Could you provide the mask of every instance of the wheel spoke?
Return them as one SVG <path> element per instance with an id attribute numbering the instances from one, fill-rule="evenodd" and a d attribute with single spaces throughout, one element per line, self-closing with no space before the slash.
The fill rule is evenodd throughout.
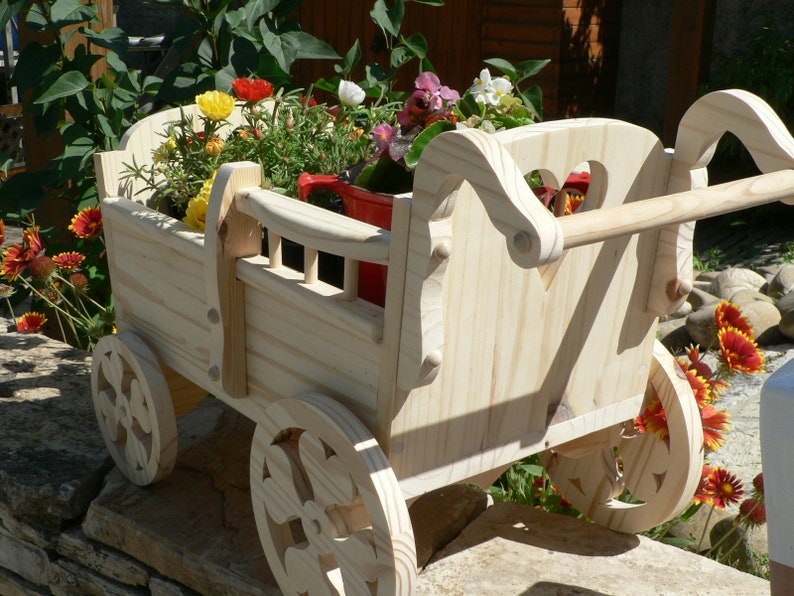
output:
<path id="1" fill-rule="evenodd" d="M 332 586 L 327 575 L 330 570 L 323 567 L 321 558 L 316 551 L 313 546 L 295 546 L 288 549 L 285 554 L 285 569 L 290 579 L 292 589 L 301 594 L 305 593 L 335 595 L 339 594 L 338 590 Z"/>
<path id="2" fill-rule="evenodd" d="M 118 429 L 119 423 L 116 413 L 116 409 L 111 390 L 103 390 L 98 393 L 97 397 L 99 410 L 105 422 L 102 426 L 108 434 L 110 441 L 114 442 L 118 441 L 119 437 Z"/>
<path id="3" fill-rule="evenodd" d="M 328 507 L 335 504 L 344 505 L 351 503 L 355 495 L 355 488 L 351 476 L 339 467 L 339 459 L 334 453 L 330 457 L 326 456 L 325 447 L 321 441 L 308 433 L 303 433 L 300 439 L 300 458 L 309 478 L 313 491 L 315 501 L 323 507 Z"/>
<path id="4" fill-rule="evenodd" d="M 264 504 L 271 518 L 278 524 L 283 524 L 296 517 L 306 499 L 311 495 L 310 491 L 299 469 L 299 463 L 294 449 L 289 445 L 267 445 L 265 449 L 265 464 L 269 476 L 263 480 Z"/>
<path id="5" fill-rule="evenodd" d="M 137 421 L 143 431 L 148 434 L 152 432 L 152 423 L 151 419 L 152 415 L 146 403 L 144 391 L 140 383 L 137 379 L 133 379 L 130 384 L 130 393 L 129 404 L 133 418 Z"/>

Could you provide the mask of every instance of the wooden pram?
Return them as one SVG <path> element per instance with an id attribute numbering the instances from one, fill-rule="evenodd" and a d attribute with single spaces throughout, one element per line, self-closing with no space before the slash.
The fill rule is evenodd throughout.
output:
<path id="1" fill-rule="evenodd" d="M 178 115 L 166 112 L 147 118 L 127 133 L 119 151 L 98 154 L 96 161 L 119 334 L 103 337 L 94 354 L 93 396 L 100 427 L 114 460 L 131 481 L 143 485 L 163 479 L 174 466 L 177 442 L 175 420 L 210 393 L 257 423 L 250 459 L 252 500 L 260 538 L 273 572 L 284 593 L 411 593 L 416 574 L 413 534 L 405 502 L 438 487 L 469 480 L 487 486 L 511 463 L 540 451 L 554 481 L 571 502 L 595 521 L 628 533 L 652 527 L 679 513 L 695 493 L 703 463 L 701 422 L 691 388 L 655 335 L 658 316 L 679 307 L 692 287 L 691 244 L 694 220 L 794 196 L 794 141 L 768 106 L 749 93 L 717 92 L 699 100 L 683 118 L 674 152 L 665 150 L 655 134 L 616 119 L 579 119 L 539 124 L 489 135 L 475 129 L 442 134 L 427 148 L 417 171 L 413 194 L 395 197 L 391 233 L 261 189 L 259 166 L 244 163 L 222 166 L 215 180 L 204 235 L 149 207 L 136 182 L 123 176 L 125 163 L 146 162 L 162 139 L 154 133 Z M 554 218 L 528 188 L 523 175 L 538 168 L 549 186 L 560 188 L 569 171 L 587 161 L 593 178 L 581 213 Z M 731 131 L 748 147 L 765 175 L 707 189 L 705 172 L 713 147 L 725 131 Z M 356 298 L 356 260 L 389 265 L 384 309 Z M 634 432 L 633 420 L 653 396 L 659 396 L 667 414 L 669 439 Z M 317 279 L 317 251 L 345 256 L 345 287 L 337 288 Z M 306 246 L 304 273 L 285 267 L 280 256 L 282 237 Z M 270 257 L 261 256 L 262 227 L 267 229 Z M 628 489 L 633 503 L 616 498 Z"/>

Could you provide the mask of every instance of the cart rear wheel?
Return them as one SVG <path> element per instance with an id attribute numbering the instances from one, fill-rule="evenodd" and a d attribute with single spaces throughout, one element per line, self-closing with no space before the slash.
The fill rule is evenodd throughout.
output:
<path id="1" fill-rule="evenodd" d="M 561 492 L 576 508 L 596 522 L 617 531 L 638 532 L 657 526 L 676 515 L 691 501 L 700 480 L 703 464 L 703 436 L 699 411 L 689 384 L 666 349 L 657 341 L 654 351 L 646 402 L 655 395 L 659 397 L 666 414 L 669 437 L 663 440 L 651 432 L 639 434 L 631 431 L 632 424 L 617 425 L 603 431 L 595 442 L 599 446 L 577 457 L 566 455 L 565 445 L 557 452 L 551 451 L 543 453 L 542 460 L 551 478 Z M 635 499 L 630 503 L 617 499 L 627 489 Z"/>
<path id="2" fill-rule="evenodd" d="M 175 417 L 168 386 L 155 356 L 145 343 L 134 333 L 125 332 L 103 337 L 95 348 L 92 365 L 92 396 L 98 423 L 107 447 L 117 466 L 131 482 L 143 486 L 165 478 L 173 469 L 177 452 L 177 433 Z"/>
<path id="3" fill-rule="evenodd" d="M 416 581 L 416 560 L 414 539 L 407 508 L 395 476 L 386 457 L 367 428 L 341 405 L 326 396 L 312 394 L 280 401 L 270 406 L 255 432 L 250 459 L 252 500 L 259 535 L 272 572 L 285 594 L 410 594 Z"/>

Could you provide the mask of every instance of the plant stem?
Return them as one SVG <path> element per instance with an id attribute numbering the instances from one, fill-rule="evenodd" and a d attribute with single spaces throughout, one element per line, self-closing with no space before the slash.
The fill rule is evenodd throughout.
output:
<path id="1" fill-rule="evenodd" d="M 704 538 L 709 525 L 709 523 L 715 508 L 715 504 L 712 504 L 704 524 L 703 530 L 702 532 L 695 551 L 700 552 Z"/>

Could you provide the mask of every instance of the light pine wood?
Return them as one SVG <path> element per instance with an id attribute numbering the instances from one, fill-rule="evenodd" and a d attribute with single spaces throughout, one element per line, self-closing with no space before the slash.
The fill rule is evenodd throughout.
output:
<path id="1" fill-rule="evenodd" d="M 665 409 L 670 439 L 664 440 L 651 433 L 638 434 L 632 427 L 632 421 L 599 431 L 587 448 L 581 443 L 591 437 L 578 438 L 574 450 L 565 444 L 557 451 L 545 452 L 541 458 L 553 482 L 575 507 L 594 521 L 617 531 L 636 532 L 661 524 L 680 512 L 690 501 L 700 481 L 704 461 L 702 424 L 696 401 L 686 378 L 681 375 L 675 360 L 657 340 L 655 346 L 649 380 L 648 402 L 657 396 Z M 629 504 L 618 499 L 625 489 L 642 502 Z"/>
<path id="2" fill-rule="evenodd" d="M 257 528 L 273 573 L 285 594 L 330 593 L 393 595 L 413 593 L 416 577 L 416 558 L 413 533 L 407 508 L 387 459 L 366 427 L 334 400 L 322 395 L 312 394 L 283 400 L 271 406 L 256 428 L 251 454 L 251 492 Z M 298 522 L 303 530 L 298 533 L 290 526 Z"/>
<path id="3" fill-rule="evenodd" d="M 760 100 L 740 92 L 719 93 L 702 98 L 683 120 L 675 150 L 665 150 L 656 135 L 629 123 L 597 118 L 544 123 L 489 135 L 477 129 L 444 133 L 429 145 L 418 168 L 413 194 L 396 198 L 391 233 L 258 188 L 260 174 L 252 164 L 227 165 L 217 175 L 210 202 L 206 235 L 151 209 L 152 193 L 135 194 L 136 186 L 122 179 L 123 163 L 148 160 L 162 141 L 156 134 L 173 115 L 148 117 L 126 136 L 119 151 L 96 156 L 119 331 L 131 331 L 155 351 L 173 387 L 184 387 L 185 398 L 173 399 L 179 413 L 189 410 L 208 391 L 258 424 L 252 451 L 252 490 L 261 540 L 284 591 L 330 590 L 345 577 L 347 593 L 357 593 L 363 579 L 377 578 L 379 590 L 409 590 L 415 569 L 403 499 L 470 478 L 486 478 L 522 457 L 547 450 L 556 451 L 550 466 L 567 490 L 580 489 L 578 504 L 602 523 L 628 532 L 649 527 L 675 514 L 691 498 L 702 457 L 702 436 L 689 388 L 654 342 L 658 315 L 679 304 L 691 287 L 692 220 L 794 195 L 790 163 L 794 141 Z M 705 167 L 724 122 L 761 157 L 766 176 L 708 189 Z M 523 178 L 537 168 L 547 185 L 560 189 L 571 171 L 586 161 L 593 178 L 578 215 L 556 218 L 542 206 Z M 657 392 L 668 410 L 672 440 L 627 436 L 630 421 L 641 412 L 649 392 Z M 388 265 L 388 282 L 384 309 L 357 298 L 359 260 Z M 319 505 L 344 500 L 341 511 L 377 540 L 331 542 L 322 538 L 337 518 Z M 343 255 L 346 266 L 344 288 L 318 280 L 317 251 Z M 304 539 L 285 530 L 288 519 L 301 519 L 305 532 L 321 527 L 321 536 L 306 549 L 296 549 L 291 541 Z M 305 245 L 305 273 L 285 266 L 283 237 Z M 336 549 L 340 571 L 317 574 L 319 552 Z M 602 466 L 617 443 L 626 463 L 623 476 Z M 613 497 L 626 486 L 643 502 L 631 507 L 618 504 Z M 260 225 L 267 229 L 271 257 L 259 255 Z M 361 490 L 364 506 L 350 507 L 348 496 Z M 158 373 L 143 372 L 145 382 L 160 386 Z M 321 495 L 316 503 L 301 495 Z"/>
<path id="4" fill-rule="evenodd" d="M 95 348 L 92 365 L 92 393 L 95 412 L 106 445 L 117 466 L 131 482 L 143 486 L 163 479 L 171 473 L 175 464 L 177 451 L 176 421 L 167 383 L 155 356 L 142 340 L 131 332 L 103 337 Z"/>

